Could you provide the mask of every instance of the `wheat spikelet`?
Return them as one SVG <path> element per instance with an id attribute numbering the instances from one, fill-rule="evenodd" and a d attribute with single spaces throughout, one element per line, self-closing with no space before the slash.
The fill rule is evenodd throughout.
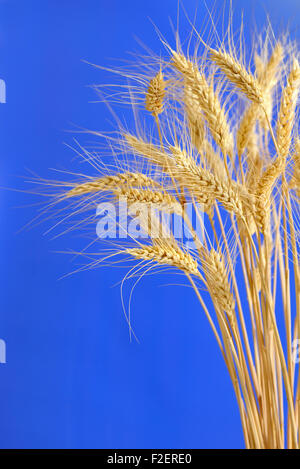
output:
<path id="1" fill-rule="evenodd" d="M 143 246 L 143 248 L 131 248 L 124 251 L 126 253 L 138 259 L 149 261 L 154 261 L 160 264 L 173 266 L 189 274 L 192 274 L 198 277 L 199 273 L 197 265 L 197 261 L 188 253 L 181 250 L 178 246 L 167 243 L 161 243 L 161 246 Z"/>
<path id="2" fill-rule="evenodd" d="M 283 91 L 282 96 L 280 109 L 277 122 L 277 142 L 281 158 L 286 158 L 289 152 L 291 141 L 292 130 L 295 116 L 295 112 L 300 85 L 300 67 L 298 62 L 295 58 L 292 69 L 288 77 L 286 86 Z"/>
<path id="3" fill-rule="evenodd" d="M 216 64 L 226 76 L 231 83 L 232 83 L 246 95 L 251 101 L 261 105 L 264 103 L 263 94 L 260 86 L 257 80 L 236 60 L 229 54 L 225 52 L 210 49 L 210 57 L 212 61 L 216 63 Z"/>
<path id="4" fill-rule="evenodd" d="M 195 102 L 190 104 L 193 108 L 201 106 L 200 107 L 207 122 L 210 131 L 214 139 L 221 149 L 223 153 L 231 155 L 232 151 L 233 141 L 232 135 L 230 131 L 225 112 L 221 105 L 217 95 L 214 91 L 213 86 L 208 84 L 204 74 L 201 74 L 197 66 L 190 61 L 183 55 L 172 50 L 172 55 L 173 53 L 171 64 L 183 75 L 185 86 L 190 87 L 190 100 Z"/>
<path id="5" fill-rule="evenodd" d="M 150 82 L 146 95 L 146 99 L 145 106 L 146 110 L 152 113 L 153 116 L 156 117 L 163 112 L 163 102 L 165 95 L 165 86 L 166 86 L 163 74 L 161 70 Z"/>
<path id="6" fill-rule="evenodd" d="M 118 197 L 126 197 L 128 204 L 139 203 L 152 204 L 154 207 L 169 213 L 175 213 L 181 215 L 182 213 L 182 208 L 180 204 L 175 197 L 170 194 L 166 192 L 153 191 L 149 190 L 120 187 L 122 188 L 115 189 L 114 192 Z"/>
<path id="7" fill-rule="evenodd" d="M 234 313 L 235 307 L 235 301 L 232 294 L 228 278 L 228 274 L 226 269 L 224 260 L 222 255 L 213 249 L 209 251 L 204 248 L 201 250 L 203 265 L 203 269 L 205 273 L 206 282 L 212 298 L 220 311 L 225 311 L 230 316 Z"/>
<path id="8" fill-rule="evenodd" d="M 89 181 L 77 185 L 67 192 L 65 195 L 66 198 L 74 197 L 96 192 L 110 191 L 117 187 L 124 185 L 135 186 L 152 186 L 157 187 L 159 184 L 155 181 L 149 177 L 142 173 L 132 172 L 126 172 L 113 175 L 108 175 L 101 178 L 90 179 Z"/>

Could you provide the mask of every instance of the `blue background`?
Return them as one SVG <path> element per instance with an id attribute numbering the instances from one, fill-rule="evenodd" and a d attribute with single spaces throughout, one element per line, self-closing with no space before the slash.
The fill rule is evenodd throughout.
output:
<path id="1" fill-rule="evenodd" d="M 211 330 L 191 290 L 175 286 L 158 286 L 168 282 L 167 278 L 151 277 L 143 280 L 135 292 L 133 302 L 133 325 L 140 342 L 131 342 L 121 306 L 119 286 L 114 286 L 125 274 L 120 268 L 103 268 L 60 279 L 62 275 L 75 269 L 68 256 L 55 253 L 81 244 L 72 234 L 55 239 L 44 234 L 52 222 L 17 232 L 36 216 L 38 197 L 11 190 L 2 190 L 0 196 L 1 229 L 0 234 L 0 337 L 7 343 L 7 363 L 0 366 L 0 447 L 8 448 L 243 448 L 243 441 L 237 406 L 231 384 Z M 0 5 L 0 76 L 7 84 L 7 104 L 0 104 L 0 185 L 5 188 L 28 189 L 24 182 L 27 167 L 44 177 L 52 177 L 49 168 L 79 169 L 72 153 L 62 142 L 72 143 L 72 134 L 65 132 L 76 125 L 99 130 L 111 130 L 110 114 L 104 105 L 90 103 L 96 98 L 88 85 L 107 81 L 107 74 L 84 63 L 82 59 L 105 66 L 116 65 L 112 58 L 127 58 L 127 52 L 139 49 L 135 36 L 159 53 L 161 47 L 149 17 L 169 40 L 173 38 L 168 18 L 176 20 L 177 0 L 25 0 L 1 0 Z M 296 36 L 300 10 L 299 0 L 237 1 L 233 2 L 239 22 L 239 14 L 244 8 L 246 27 L 262 23 L 268 10 L 276 31 L 288 26 Z M 198 3 L 199 25 L 205 13 L 203 2 L 184 0 L 185 7 L 192 17 Z M 217 9 L 222 8 L 223 1 L 216 0 Z"/>

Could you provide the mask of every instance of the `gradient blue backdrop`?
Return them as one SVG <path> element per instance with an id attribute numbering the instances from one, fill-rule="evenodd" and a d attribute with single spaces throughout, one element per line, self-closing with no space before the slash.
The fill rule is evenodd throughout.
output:
<path id="1" fill-rule="evenodd" d="M 48 224 L 17 233 L 36 213 L 37 197 L 2 189 L 0 197 L 1 228 L 0 233 L 0 337 L 7 343 L 7 363 L 0 366 L 0 448 L 243 448 L 242 433 L 232 387 L 210 328 L 193 295 L 189 290 L 173 286 L 157 288 L 163 279 L 152 277 L 142 282 L 135 292 L 133 303 L 133 325 L 141 343 L 131 342 L 121 306 L 119 286 L 115 286 L 125 272 L 119 268 L 94 270 L 60 280 L 60 276 L 74 268 L 68 256 L 53 253 L 76 245 L 73 234 L 53 240 L 43 234 Z M 161 47 L 149 17 L 171 41 L 170 17 L 176 20 L 177 0 L 25 0 L 0 0 L 0 77 L 7 83 L 7 104 L 0 104 L 0 183 L 2 187 L 24 189 L 23 177 L 27 167 L 46 177 L 52 177 L 49 168 L 73 168 L 73 153 L 62 144 L 72 142 L 72 135 L 64 132 L 75 124 L 84 127 L 110 130 L 110 116 L 104 105 L 90 103 L 95 97 L 88 85 L 107 81 L 108 76 L 84 63 L 82 59 L 110 67 L 113 58 L 127 58 L 127 52 L 138 49 L 136 36 L 159 53 Z M 233 4 L 238 14 L 244 8 L 246 27 L 262 22 L 267 9 L 276 30 L 288 26 L 296 36 L 300 10 L 298 0 L 235 0 Z M 192 16 L 198 3 L 199 25 L 205 12 L 202 1 L 183 0 L 187 10 Z M 217 8 L 222 8 L 223 1 L 216 0 Z"/>

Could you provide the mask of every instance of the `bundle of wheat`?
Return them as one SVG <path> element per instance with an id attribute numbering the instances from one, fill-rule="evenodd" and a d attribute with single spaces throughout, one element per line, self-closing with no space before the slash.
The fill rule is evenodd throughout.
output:
<path id="1" fill-rule="evenodd" d="M 211 325 L 232 381 L 238 404 L 247 448 L 298 448 L 300 417 L 300 374 L 293 348 L 300 332 L 300 295 L 298 199 L 300 183 L 300 153 L 296 125 L 297 102 L 300 85 L 300 70 L 295 49 L 284 40 L 273 43 L 268 34 L 261 50 L 251 55 L 256 62 L 246 66 L 230 38 L 227 48 L 225 42 L 213 49 L 201 39 L 202 53 L 197 43 L 194 55 L 184 53 L 178 42 L 176 51 L 169 47 L 170 57 L 157 59 L 157 75 L 153 74 L 144 90 L 144 103 L 148 121 L 155 119 L 148 133 L 134 135 L 122 129 L 117 139 L 109 138 L 115 155 L 122 152 L 114 171 L 107 165 L 107 175 L 75 184 L 64 192 L 62 199 L 84 198 L 93 193 L 111 193 L 113 201 L 122 196 L 131 205 L 136 202 L 155 205 L 162 213 L 181 215 L 193 234 L 195 247 L 190 251 L 163 227 L 164 223 L 156 212 L 155 224 L 162 229 L 145 243 L 139 238 L 135 246 L 117 250 L 145 265 L 170 266 L 180 270 L 190 282 Z M 188 201 L 195 207 L 201 202 L 205 211 L 206 225 L 202 240 L 193 228 L 193 221 L 183 206 Z M 140 222 L 148 232 L 149 217 L 140 215 Z M 278 326 L 280 313 L 285 323 L 284 337 Z M 213 312 L 209 311 L 205 295 L 210 295 L 214 308 Z M 241 301 L 242 292 L 247 294 L 247 301 Z M 149 168 L 155 172 L 155 178 L 150 177 Z M 119 172 L 125 160 L 124 173 Z M 140 83 L 145 83 L 145 77 L 141 76 Z"/>

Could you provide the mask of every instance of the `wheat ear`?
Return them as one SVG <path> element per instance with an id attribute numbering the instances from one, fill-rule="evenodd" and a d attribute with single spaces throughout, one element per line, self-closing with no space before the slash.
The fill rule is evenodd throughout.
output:
<path id="1" fill-rule="evenodd" d="M 213 62 L 217 65 L 226 76 L 231 83 L 232 83 L 246 95 L 251 101 L 261 105 L 264 103 L 263 94 L 261 88 L 257 79 L 251 74 L 235 59 L 229 54 L 225 52 L 212 49 L 210 49 L 210 57 Z"/>
<path id="2" fill-rule="evenodd" d="M 277 43 L 266 66 L 261 61 L 259 66 L 260 70 L 258 76 L 258 82 L 264 95 L 264 107 L 270 121 L 271 119 L 273 106 L 272 99 L 272 91 L 278 80 L 278 70 L 283 58 L 283 48 L 281 44 Z M 241 121 L 236 137 L 237 141 L 237 150 L 240 157 L 248 145 L 252 135 L 256 120 L 260 119 L 262 127 L 266 127 L 266 120 L 265 115 L 260 106 L 256 103 L 252 103 L 246 110 Z"/>
<path id="3" fill-rule="evenodd" d="M 163 104 L 166 91 L 166 85 L 163 74 L 161 71 L 150 81 L 146 96 L 145 108 L 155 117 L 156 117 L 163 112 Z"/>
<path id="4" fill-rule="evenodd" d="M 168 213 L 175 213 L 181 215 L 182 213 L 182 207 L 175 197 L 167 192 L 154 191 L 150 190 L 128 188 L 124 187 L 120 187 L 122 188 L 115 189 L 114 192 L 116 196 L 126 198 L 129 204 L 137 203 L 152 204 L 155 208 L 159 208 L 159 209 Z"/>
<path id="5" fill-rule="evenodd" d="M 194 101 L 191 106 L 196 107 L 200 107 L 207 122 L 210 131 L 214 139 L 221 149 L 223 153 L 231 155 L 232 152 L 233 140 L 227 120 L 226 113 L 220 102 L 218 97 L 212 86 L 208 84 L 204 74 L 200 72 L 196 64 L 195 64 L 189 60 L 182 54 L 172 51 L 172 64 L 181 74 L 184 80 L 185 86 L 189 86 L 190 90 L 190 99 Z"/>
<path id="6" fill-rule="evenodd" d="M 197 261 L 188 253 L 181 250 L 178 246 L 174 246 L 168 243 L 161 243 L 161 245 L 149 246 L 144 245 L 142 248 L 131 248 L 124 251 L 125 253 L 130 255 L 137 259 L 148 261 L 153 261 L 163 265 L 168 265 L 173 266 L 185 272 L 185 273 L 192 274 L 196 276 L 199 276 Z"/>
<path id="7" fill-rule="evenodd" d="M 263 66 L 262 70 L 258 74 L 258 80 L 264 90 L 269 90 L 274 87 L 277 82 L 278 78 L 278 73 L 279 67 L 284 57 L 284 49 L 281 43 L 279 41 L 275 46 L 273 50 L 269 60 L 267 64 Z"/>
<path id="8" fill-rule="evenodd" d="M 292 69 L 288 77 L 286 86 L 283 91 L 282 94 L 281 104 L 277 122 L 277 142 L 281 158 L 286 158 L 290 150 L 292 132 L 295 116 L 295 112 L 300 85 L 300 67 L 298 62 L 295 58 Z"/>
<path id="9" fill-rule="evenodd" d="M 281 43 L 279 41 L 275 46 L 272 53 L 270 58 L 262 73 L 258 78 L 259 82 L 262 87 L 264 95 L 264 107 L 265 113 L 260 111 L 259 120 L 260 124 L 263 129 L 268 130 L 269 126 L 268 120 L 270 122 L 272 121 L 273 103 L 273 93 L 274 89 L 278 82 L 280 75 L 281 67 L 284 57 L 284 49 Z"/>
<path id="10" fill-rule="evenodd" d="M 184 103 L 188 124 L 191 140 L 196 149 L 200 152 L 205 142 L 205 123 L 203 115 L 201 109 L 197 104 L 197 100 L 194 94 L 192 87 L 187 84 L 184 87 Z"/>
<path id="11" fill-rule="evenodd" d="M 177 150 L 175 157 L 176 164 L 174 166 L 174 172 L 178 180 L 182 179 L 191 192 L 197 199 L 201 203 L 208 203 L 212 200 L 216 199 L 223 205 L 225 209 L 236 214 L 240 218 L 244 219 L 244 204 L 253 206 L 251 197 L 242 185 L 234 181 L 222 180 L 209 171 L 198 166 L 192 158 L 187 158 L 185 154 Z"/>
<path id="12" fill-rule="evenodd" d="M 252 103 L 246 110 L 244 114 L 241 122 L 238 129 L 236 137 L 237 145 L 237 151 L 239 156 L 242 155 L 250 140 L 255 123 L 259 115 L 259 108 L 256 103 Z"/>
<path id="13" fill-rule="evenodd" d="M 272 190 L 277 180 L 281 174 L 284 169 L 284 162 L 279 156 L 274 162 L 270 163 L 262 175 L 257 184 L 256 191 L 256 219 L 259 227 L 263 232 L 265 225 L 266 219 L 269 214 L 269 209 L 271 202 L 271 196 Z"/>
<path id="14" fill-rule="evenodd" d="M 201 249 L 202 266 L 204 271 L 207 284 L 210 294 L 214 301 L 217 307 L 221 311 L 225 311 L 229 316 L 233 315 L 235 308 L 235 301 L 232 294 L 228 278 L 228 273 L 225 264 L 223 256 L 212 248 L 209 252 L 206 248 Z"/>
<path id="15" fill-rule="evenodd" d="M 148 186 L 157 187 L 158 183 L 149 177 L 142 173 L 130 172 L 125 172 L 114 175 L 110 175 L 99 178 L 91 179 L 84 183 L 78 184 L 75 186 L 65 194 L 66 198 L 74 197 L 96 192 L 110 191 L 116 188 L 124 185 L 133 186 Z"/>

